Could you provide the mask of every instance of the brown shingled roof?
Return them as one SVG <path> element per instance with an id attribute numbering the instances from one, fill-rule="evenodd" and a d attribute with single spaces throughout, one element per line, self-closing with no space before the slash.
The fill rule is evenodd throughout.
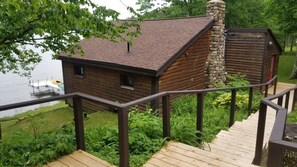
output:
<path id="1" fill-rule="evenodd" d="M 166 66 L 172 62 L 172 60 L 179 56 L 189 44 L 198 38 L 212 26 L 213 22 L 211 18 L 207 17 L 194 17 L 190 18 L 144 21 L 141 24 L 141 29 L 142 35 L 135 39 L 133 45 L 130 49 L 130 52 L 127 51 L 127 42 L 115 43 L 96 38 L 93 38 L 82 40 L 80 44 L 85 53 L 84 57 L 74 56 L 77 61 L 77 59 L 86 60 L 95 64 L 97 63 L 102 64 L 106 63 L 109 65 L 128 67 L 139 69 L 143 69 L 156 72 L 156 74 Z M 65 61 L 72 59 L 63 56 L 59 58 Z"/>

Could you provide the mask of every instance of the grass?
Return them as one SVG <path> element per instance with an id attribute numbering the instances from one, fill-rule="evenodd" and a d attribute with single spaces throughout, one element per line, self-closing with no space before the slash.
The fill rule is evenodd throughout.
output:
<path id="1" fill-rule="evenodd" d="M 34 138 L 35 133 L 39 134 L 55 130 L 59 128 L 66 123 L 73 121 L 73 109 L 69 107 L 63 102 L 58 102 L 60 103 L 50 106 L 44 107 L 24 113 L 16 115 L 17 116 L 1 118 L 2 137 L 3 141 L 9 140 L 13 137 L 15 133 L 22 131 L 28 133 L 29 138 Z M 91 127 L 97 125 L 117 125 L 117 116 L 115 113 L 107 112 L 95 112 L 97 113 L 88 114 L 87 118 L 84 119 L 84 123 L 85 127 Z"/>
<path id="2" fill-rule="evenodd" d="M 289 51 L 289 47 L 288 49 L 287 47 L 280 57 L 279 61 L 278 72 L 278 80 L 279 82 L 292 83 L 297 83 L 297 79 L 290 79 L 290 76 L 292 72 L 293 67 L 295 62 L 296 56 L 296 47 L 294 47 L 292 52 Z"/>

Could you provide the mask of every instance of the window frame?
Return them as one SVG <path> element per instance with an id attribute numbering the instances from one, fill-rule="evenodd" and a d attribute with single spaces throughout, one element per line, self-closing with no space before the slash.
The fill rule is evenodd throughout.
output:
<path id="1" fill-rule="evenodd" d="M 73 68 L 74 72 L 74 76 L 81 78 L 83 78 L 85 74 L 85 71 L 84 66 L 80 65 L 74 65 Z"/>
<path id="2" fill-rule="evenodd" d="M 134 90 L 135 86 L 135 77 L 133 75 L 125 74 L 121 74 L 120 77 L 120 87 L 125 89 Z"/>

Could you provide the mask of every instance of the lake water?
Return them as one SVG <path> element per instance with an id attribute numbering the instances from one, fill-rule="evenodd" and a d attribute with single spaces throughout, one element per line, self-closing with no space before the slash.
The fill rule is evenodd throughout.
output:
<path id="1" fill-rule="evenodd" d="M 20 102 L 41 98 L 43 98 L 39 96 L 39 97 L 32 95 L 33 91 L 33 88 L 29 86 L 29 80 L 38 81 L 50 79 L 54 79 L 56 80 L 63 81 L 62 68 L 60 60 L 52 60 L 50 53 L 42 53 L 42 61 L 39 63 L 31 74 L 31 78 L 22 77 L 17 74 L 10 73 L 4 74 L 0 73 L 0 105 L 2 105 Z M 0 117 L 10 116 L 24 112 L 38 107 L 48 105 L 53 103 L 48 103 L 46 104 L 41 104 L 41 105 L 25 107 L 12 110 L 0 111 Z M 36 93 L 39 90 L 34 89 Z M 47 97 L 49 96 L 44 96 Z"/>

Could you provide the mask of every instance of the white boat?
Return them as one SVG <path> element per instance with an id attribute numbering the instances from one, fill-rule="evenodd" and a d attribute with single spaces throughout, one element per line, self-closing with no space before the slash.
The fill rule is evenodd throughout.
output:
<path id="1" fill-rule="evenodd" d="M 40 94 L 42 92 L 48 92 L 62 94 L 64 93 L 64 86 L 63 82 L 56 80 L 43 80 L 34 82 L 30 80 L 29 82 L 29 86 L 33 87 L 33 95 L 36 94 Z M 35 89 L 36 89 L 40 90 L 36 92 Z"/>

